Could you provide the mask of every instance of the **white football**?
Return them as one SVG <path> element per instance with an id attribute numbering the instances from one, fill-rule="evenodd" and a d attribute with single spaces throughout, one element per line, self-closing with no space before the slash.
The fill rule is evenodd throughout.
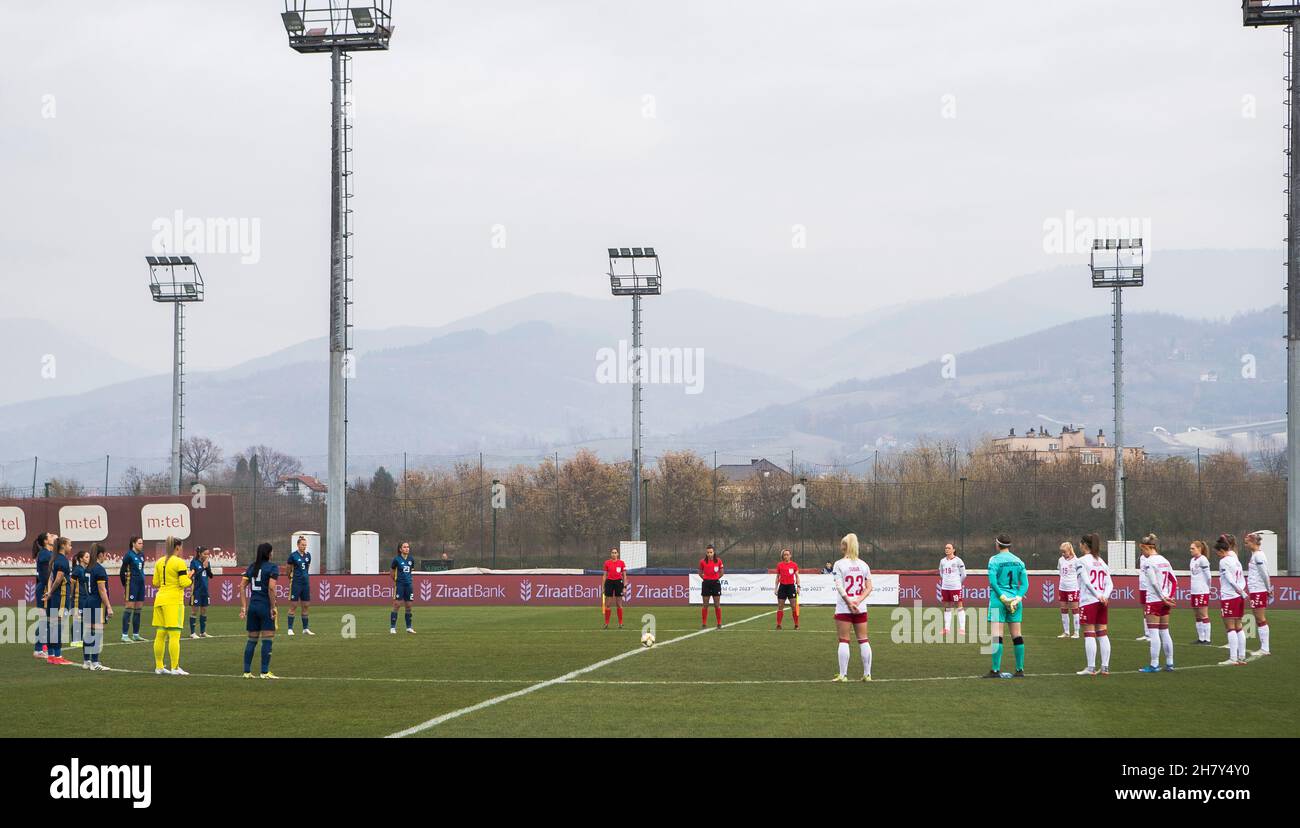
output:
<path id="1" fill-rule="evenodd" d="M 649 648 L 653 646 L 655 642 L 655 636 L 649 632 L 645 632 L 641 638 L 641 642 L 642 646 Z"/>

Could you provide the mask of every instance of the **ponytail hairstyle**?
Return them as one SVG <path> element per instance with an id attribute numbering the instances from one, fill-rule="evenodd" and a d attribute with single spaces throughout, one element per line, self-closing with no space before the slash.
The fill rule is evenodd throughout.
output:
<path id="1" fill-rule="evenodd" d="M 54 550 L 55 554 L 62 554 L 63 547 L 67 547 L 71 551 L 71 539 L 65 536 L 58 536 L 54 543 Z"/>
<path id="2" fill-rule="evenodd" d="M 1225 549 L 1229 551 L 1236 551 L 1237 541 L 1234 535 L 1228 533 L 1220 534 L 1218 541 L 1216 543 L 1216 549 Z M 1222 543 L 1223 547 L 1218 546 Z"/>
<path id="3" fill-rule="evenodd" d="M 256 558 L 250 570 L 255 575 L 259 572 L 262 566 L 270 561 L 273 549 L 273 545 L 268 542 L 264 542 L 258 545 Z"/>
<path id="4" fill-rule="evenodd" d="M 859 560 L 860 549 L 859 540 L 855 533 L 849 533 L 843 537 L 840 543 L 841 551 L 848 557 L 853 560 Z"/>
<path id="5" fill-rule="evenodd" d="M 85 566 L 82 563 L 82 558 L 85 557 L 90 558 L 91 554 L 88 549 L 84 549 L 75 554 L 74 561 L 78 566 Z"/>
<path id="6" fill-rule="evenodd" d="M 141 536 L 130 536 L 128 543 L 128 551 L 134 551 L 134 546 L 137 541 L 141 540 Z"/>
<path id="7" fill-rule="evenodd" d="M 1099 535 L 1095 532 L 1082 535 L 1080 540 L 1083 547 L 1087 547 L 1088 553 L 1096 557 L 1101 557 L 1101 541 Z"/>
<path id="8" fill-rule="evenodd" d="M 44 548 L 46 542 L 49 536 L 49 532 L 40 532 L 34 541 L 32 551 L 33 559 L 39 558 L 39 554 Z"/>
<path id="9" fill-rule="evenodd" d="M 1206 542 L 1199 540 L 1193 540 L 1191 545 L 1199 549 L 1200 553 L 1205 556 L 1208 556 L 1208 548 Z"/>
<path id="10" fill-rule="evenodd" d="M 1063 552 L 1068 551 L 1071 557 L 1075 557 L 1075 551 L 1073 545 L 1067 541 L 1060 544 L 1059 550 Z"/>
<path id="11" fill-rule="evenodd" d="M 101 543 L 96 543 L 91 546 L 90 552 L 93 563 L 99 563 L 101 558 L 106 554 L 106 549 Z"/>
<path id="12" fill-rule="evenodd" d="M 177 550 L 181 548 L 182 544 L 181 540 L 169 535 L 165 540 L 164 545 L 167 560 L 175 555 Z"/>

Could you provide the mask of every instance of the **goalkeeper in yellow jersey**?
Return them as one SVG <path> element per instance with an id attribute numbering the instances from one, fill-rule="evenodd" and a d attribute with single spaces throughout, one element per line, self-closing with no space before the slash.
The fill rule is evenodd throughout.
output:
<path id="1" fill-rule="evenodd" d="M 192 585 L 187 563 L 184 559 L 181 540 L 168 536 L 165 542 L 166 555 L 155 563 L 153 583 L 157 590 L 154 602 L 152 623 L 155 629 L 154 655 L 155 659 L 155 675 L 188 675 L 180 666 L 180 640 L 185 614 L 184 597 L 185 589 Z M 164 667 L 164 654 L 170 656 L 171 670 Z"/>

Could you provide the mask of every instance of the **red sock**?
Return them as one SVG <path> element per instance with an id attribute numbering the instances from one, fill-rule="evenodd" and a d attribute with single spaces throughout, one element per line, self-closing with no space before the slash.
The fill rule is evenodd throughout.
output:
<path id="1" fill-rule="evenodd" d="M 707 619 L 708 609 L 707 604 L 702 607 L 701 615 L 702 617 L 702 624 L 707 624 Z"/>
<path id="2" fill-rule="evenodd" d="M 777 609 L 777 626 L 781 625 L 784 615 L 784 611 L 781 609 Z"/>
<path id="3" fill-rule="evenodd" d="M 621 606 L 617 608 L 617 618 L 619 625 L 623 625 L 623 609 Z"/>
<path id="4" fill-rule="evenodd" d="M 719 625 L 721 622 L 721 610 L 720 605 L 715 605 L 714 609 L 716 621 Z"/>
<path id="5" fill-rule="evenodd" d="M 610 611 L 607 607 L 604 611 L 604 619 L 606 626 L 609 622 L 610 618 Z"/>

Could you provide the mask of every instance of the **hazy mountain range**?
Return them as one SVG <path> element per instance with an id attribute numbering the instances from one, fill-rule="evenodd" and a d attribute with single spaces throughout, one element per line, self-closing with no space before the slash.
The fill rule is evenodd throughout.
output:
<path id="1" fill-rule="evenodd" d="M 780 454 L 793 448 L 809 460 L 850 457 L 875 446 L 910 442 L 921 435 L 970 436 L 1039 424 L 1038 415 L 1110 429 L 1110 294 L 1091 289 L 1085 268 L 1074 265 L 1007 281 L 988 290 L 846 316 L 828 300 L 827 316 L 788 313 L 681 289 L 645 301 L 645 345 L 700 350 L 704 359 L 695 394 L 683 383 L 647 385 L 644 416 L 650 450 L 679 446 Z M 630 430 L 629 385 L 597 381 L 602 352 L 629 338 L 630 302 L 551 293 L 526 297 L 442 327 L 356 331 L 357 377 L 349 385 L 350 454 L 534 450 L 582 444 L 623 455 Z M 1147 287 L 1125 293 L 1129 443 L 1156 424 L 1174 430 L 1283 415 L 1284 355 L 1280 251 L 1173 251 L 1159 253 L 1149 265 Z M 0 406 L 0 461 L 38 455 L 78 460 L 100 455 L 165 458 L 170 420 L 170 375 L 144 376 L 86 339 L 33 320 L 0 320 L 1 378 L 9 404 Z M 227 369 L 188 375 L 186 433 L 208 435 L 231 452 L 258 442 L 300 455 L 325 455 L 326 340 L 318 338 Z M 40 376 L 46 353 L 57 356 L 56 379 Z M 1246 354 L 1252 355 L 1254 377 L 1241 376 Z"/>

